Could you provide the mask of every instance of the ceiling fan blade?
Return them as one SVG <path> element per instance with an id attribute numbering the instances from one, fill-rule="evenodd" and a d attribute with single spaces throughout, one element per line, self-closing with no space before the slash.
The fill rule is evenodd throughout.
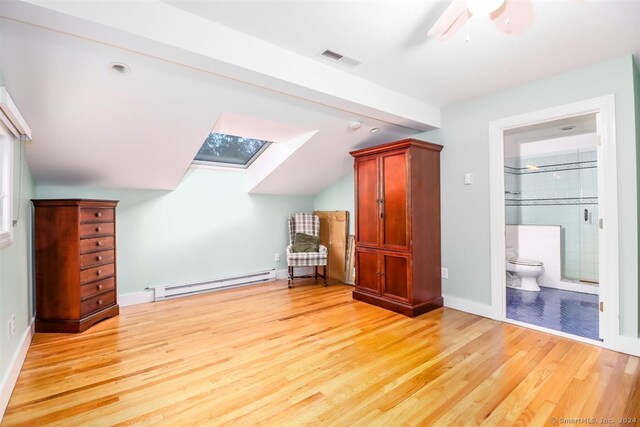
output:
<path id="1" fill-rule="evenodd" d="M 466 22 L 470 19 L 471 15 L 466 9 L 454 22 L 446 31 L 439 36 L 438 40 L 443 41 L 453 37 L 458 30 L 463 27 Z"/>
<path id="2" fill-rule="evenodd" d="M 427 34 L 429 36 L 435 36 L 444 34 L 456 23 L 460 16 L 464 13 L 468 14 L 465 0 L 454 0 L 431 28 Z"/>
<path id="3" fill-rule="evenodd" d="M 532 0 L 505 0 L 504 4 L 490 15 L 491 19 L 499 31 L 514 35 L 518 35 L 523 33 L 532 25 L 534 18 L 534 9 Z"/>

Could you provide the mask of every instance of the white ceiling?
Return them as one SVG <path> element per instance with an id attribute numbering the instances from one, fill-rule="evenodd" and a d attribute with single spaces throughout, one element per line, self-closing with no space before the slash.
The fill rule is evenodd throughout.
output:
<path id="1" fill-rule="evenodd" d="M 508 36 L 500 32 L 485 18 L 473 18 L 453 39 L 443 42 L 427 38 L 426 33 L 450 2 L 429 0 L 311 1 L 220 0 L 214 1 L 196 1 L 180 0 L 168 2 L 182 9 L 325 63 L 330 62 L 316 54 L 328 48 L 363 62 L 353 69 L 334 64 L 342 70 L 437 106 L 443 106 L 626 54 L 640 54 L 640 0 L 534 0 L 535 19 L 531 28 L 522 36 Z M 469 33 L 470 43 L 464 42 Z"/>
<path id="2" fill-rule="evenodd" d="M 640 1 L 535 1 L 537 19 L 525 36 L 505 36 L 488 23 L 473 19 L 469 24 L 470 43 L 464 43 L 466 29 L 445 43 L 425 38 L 426 31 L 446 7 L 448 2 L 418 1 L 214 1 L 209 2 L 113 1 L 0 0 L 3 81 L 34 131 L 34 141 L 26 152 L 37 183 L 132 188 L 172 189 L 177 186 L 205 137 L 223 114 L 239 128 L 270 120 L 290 129 L 291 141 L 272 145 L 247 173 L 248 191 L 278 194 L 315 194 L 352 169 L 350 150 L 406 137 L 439 126 L 440 106 L 620 55 L 640 52 Z M 316 55 L 327 47 L 363 62 L 353 69 L 334 64 Z M 126 62 L 133 69 L 129 75 L 114 75 L 107 66 L 114 61 Z M 346 128 L 353 119 L 365 124 L 356 133 Z M 367 133 L 372 126 L 383 129 L 375 135 Z"/>
<path id="3" fill-rule="evenodd" d="M 180 181 L 208 133 L 224 114 L 236 128 L 241 117 L 260 119 L 248 123 L 255 125 L 259 120 L 279 123 L 280 140 L 310 129 L 317 131 L 316 135 L 277 165 L 294 171 L 295 175 L 277 173 L 264 176 L 249 189 L 255 192 L 278 194 L 316 194 L 350 169 L 349 150 L 415 134 L 416 131 L 228 79 L 99 43 L 33 26 L 2 19 L 3 80 L 33 130 L 33 141 L 27 148 L 28 162 L 39 184 L 156 189 L 174 189 Z M 114 61 L 124 62 L 132 68 L 130 74 L 118 75 L 108 67 Z M 361 120 L 365 125 L 357 132 L 347 131 L 348 124 L 355 119 Z M 374 136 L 368 133 L 369 127 L 381 127 L 382 131 Z M 329 167 L 335 174 L 326 173 Z"/>
<path id="4" fill-rule="evenodd" d="M 590 113 L 536 124 L 510 129 L 504 132 L 504 137 L 505 143 L 509 142 L 522 143 L 552 139 L 569 136 L 590 133 L 595 133 L 597 128 L 597 122 L 595 114 Z"/>
<path id="5" fill-rule="evenodd" d="M 596 149 L 596 142 L 597 120 L 595 114 L 586 114 L 510 129 L 504 132 L 504 150 L 506 158 L 521 157 L 536 155 L 548 155 L 553 153 L 572 152 L 587 149 Z"/>

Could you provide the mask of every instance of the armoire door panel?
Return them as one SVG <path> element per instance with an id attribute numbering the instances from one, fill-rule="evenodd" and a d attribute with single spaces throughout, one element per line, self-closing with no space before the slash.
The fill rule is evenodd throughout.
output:
<path id="1" fill-rule="evenodd" d="M 395 255 L 384 253 L 381 255 L 383 268 L 383 295 L 390 298 L 397 299 L 401 301 L 409 301 L 410 297 L 410 259 L 408 255 Z"/>
<path id="2" fill-rule="evenodd" d="M 401 151 L 387 154 L 382 156 L 382 172 L 381 177 L 383 198 L 382 207 L 382 243 L 384 247 L 407 248 L 409 245 L 408 228 L 408 197 L 407 174 L 407 151 Z"/>
<path id="3" fill-rule="evenodd" d="M 356 171 L 356 208 L 357 212 L 356 227 L 356 243 L 371 246 L 377 246 L 379 243 L 379 237 L 378 216 L 379 212 L 378 175 L 378 160 L 377 156 L 358 160 Z"/>
<path id="4" fill-rule="evenodd" d="M 369 292 L 380 296 L 380 278 L 379 257 L 378 252 L 357 250 L 356 248 L 356 286 L 359 290 Z"/>

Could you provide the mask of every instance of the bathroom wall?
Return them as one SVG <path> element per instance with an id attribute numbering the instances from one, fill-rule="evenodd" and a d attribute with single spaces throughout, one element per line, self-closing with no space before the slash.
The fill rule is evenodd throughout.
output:
<path id="1" fill-rule="evenodd" d="M 561 240 L 560 235 L 561 231 L 561 227 L 556 225 L 506 225 L 505 236 L 505 241 L 506 247 L 517 249 L 519 257 L 538 261 L 542 262 L 544 267 L 543 272 L 537 280 L 539 285 L 557 288 L 563 288 L 560 286 L 561 276 Z"/>
<path id="2" fill-rule="evenodd" d="M 512 224 L 561 225 L 561 251 L 562 275 L 563 279 L 598 282 L 598 209 L 597 168 L 594 135 L 594 148 L 558 154 L 539 154 L 534 156 L 511 158 L 505 168 L 505 176 L 506 222 Z"/>
<path id="3" fill-rule="evenodd" d="M 514 203 L 509 203 L 510 200 L 515 200 L 519 199 L 520 193 L 520 181 L 518 173 L 520 166 L 520 159 L 517 157 L 508 157 L 504 159 L 505 167 L 505 172 L 504 176 L 505 184 L 505 223 L 508 225 L 513 225 L 522 224 L 520 217 L 520 209 L 518 205 Z"/>

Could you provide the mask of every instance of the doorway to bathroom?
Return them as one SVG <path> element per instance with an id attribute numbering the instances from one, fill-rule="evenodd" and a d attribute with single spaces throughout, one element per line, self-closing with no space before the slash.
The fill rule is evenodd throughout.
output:
<path id="1" fill-rule="evenodd" d="M 608 347 L 606 339 L 617 332 L 618 295 L 617 282 L 617 206 L 615 145 L 612 96 L 491 122 L 492 302 L 495 318 L 520 325 Z"/>
<path id="2" fill-rule="evenodd" d="M 556 330 L 594 340 L 600 340 L 599 321 L 599 267 L 597 149 L 596 114 L 592 113 L 506 130 L 504 136 L 505 233 L 506 293 L 506 318 Z"/>

